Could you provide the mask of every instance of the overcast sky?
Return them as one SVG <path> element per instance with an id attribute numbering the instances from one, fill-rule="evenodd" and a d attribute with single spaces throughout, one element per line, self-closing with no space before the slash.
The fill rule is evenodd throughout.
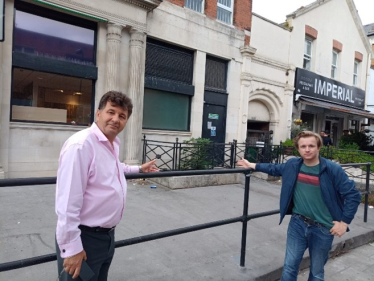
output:
<path id="1" fill-rule="evenodd" d="M 281 23 L 285 21 L 286 15 L 293 12 L 302 6 L 305 6 L 316 1 L 314 0 L 253 0 L 252 8 L 253 12 L 262 16 L 277 23 Z M 355 5 L 357 9 L 363 25 L 374 23 L 374 0 L 354 0 Z"/>

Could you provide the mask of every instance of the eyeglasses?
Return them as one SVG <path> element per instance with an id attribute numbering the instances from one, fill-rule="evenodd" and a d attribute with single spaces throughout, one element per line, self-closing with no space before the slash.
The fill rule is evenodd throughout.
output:
<path id="1" fill-rule="evenodd" d="M 63 274 L 65 270 L 63 268 L 56 280 L 57 281 L 59 281 L 62 276 L 62 274 Z"/>

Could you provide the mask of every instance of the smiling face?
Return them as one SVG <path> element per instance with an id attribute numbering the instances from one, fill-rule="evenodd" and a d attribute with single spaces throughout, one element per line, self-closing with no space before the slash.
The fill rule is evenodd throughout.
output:
<path id="1" fill-rule="evenodd" d="M 320 145 L 319 147 L 317 141 L 316 137 L 312 136 L 307 136 L 309 137 L 301 137 L 298 141 L 298 151 L 300 155 L 303 159 L 304 160 L 304 164 L 308 166 L 313 166 L 318 164 L 319 162 L 319 157 Z"/>
<path id="2" fill-rule="evenodd" d="M 98 109 L 96 113 L 96 124 L 112 144 L 117 135 L 123 130 L 127 123 L 128 119 L 128 110 L 124 109 L 119 106 L 114 106 L 109 100 L 106 105 L 102 110 Z"/>

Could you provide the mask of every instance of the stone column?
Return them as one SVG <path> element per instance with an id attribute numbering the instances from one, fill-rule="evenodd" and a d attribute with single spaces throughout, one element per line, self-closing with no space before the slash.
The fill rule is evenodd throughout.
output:
<path id="1" fill-rule="evenodd" d="M 241 88 L 239 101 L 238 120 L 238 134 L 237 139 L 239 143 L 245 142 L 247 133 L 247 127 L 248 115 L 247 117 L 248 109 L 248 102 L 250 93 L 253 91 L 252 86 L 252 82 L 251 67 L 252 59 L 255 54 L 257 50 L 255 48 L 248 46 L 244 46 L 239 49 L 243 58 L 243 62 L 241 76 Z"/>
<path id="2" fill-rule="evenodd" d="M 109 23 L 107 25 L 107 38 L 106 61 L 105 85 L 105 92 L 112 90 L 119 91 L 119 82 L 120 57 L 121 33 L 123 26 L 117 24 Z"/>
<path id="3" fill-rule="evenodd" d="M 127 94 L 132 100 L 134 106 L 132 114 L 126 126 L 125 131 L 124 154 L 124 163 L 131 165 L 138 164 L 141 162 L 142 152 L 142 144 L 141 140 L 142 136 L 143 107 L 144 89 L 145 61 L 145 32 L 140 31 L 132 28 L 130 31 L 130 48 L 129 52 L 130 56 L 129 71 L 129 86 Z"/>

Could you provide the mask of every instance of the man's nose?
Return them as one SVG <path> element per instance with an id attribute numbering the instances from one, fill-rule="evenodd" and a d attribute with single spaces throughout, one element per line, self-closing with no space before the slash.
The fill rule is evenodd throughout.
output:
<path id="1" fill-rule="evenodd" d="M 120 121 L 119 120 L 119 115 L 118 114 L 114 114 L 112 117 L 112 120 L 116 122 Z"/>

